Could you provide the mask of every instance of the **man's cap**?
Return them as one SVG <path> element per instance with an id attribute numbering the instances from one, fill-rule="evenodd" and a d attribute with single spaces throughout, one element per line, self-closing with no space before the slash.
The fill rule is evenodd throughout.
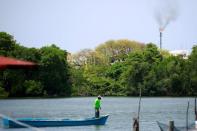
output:
<path id="1" fill-rule="evenodd" d="M 99 94 L 98 99 L 101 99 L 101 96 Z"/>

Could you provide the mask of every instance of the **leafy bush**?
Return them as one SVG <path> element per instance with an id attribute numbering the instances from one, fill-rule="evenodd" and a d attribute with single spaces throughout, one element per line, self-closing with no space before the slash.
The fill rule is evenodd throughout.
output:
<path id="1" fill-rule="evenodd" d="M 41 83 L 42 82 L 31 80 L 26 80 L 23 85 L 26 90 L 26 95 L 31 96 L 40 96 L 42 93 L 43 87 Z"/>
<path id="2" fill-rule="evenodd" d="M 7 98 L 8 97 L 8 93 L 1 87 L 0 88 L 0 98 Z"/>

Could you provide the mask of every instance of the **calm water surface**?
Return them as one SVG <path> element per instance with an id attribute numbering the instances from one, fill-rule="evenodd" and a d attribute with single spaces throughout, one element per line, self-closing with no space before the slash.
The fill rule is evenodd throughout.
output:
<path id="1" fill-rule="evenodd" d="M 0 114 L 3 114 L 13 118 L 28 117 L 66 118 L 76 119 L 81 118 L 85 118 L 94 116 L 93 104 L 95 97 L 81 97 L 79 98 L 72 98 L 50 99 L 27 99 L 5 100 L 0 100 Z M 141 131 L 160 131 L 155 121 L 159 121 L 167 124 L 169 120 L 174 120 L 176 125 L 184 126 L 186 122 L 186 117 L 187 101 L 190 100 L 189 117 L 189 122 L 192 123 L 194 122 L 194 98 L 142 98 L 141 106 L 140 121 L 140 125 Z M 106 125 L 102 126 L 89 126 L 67 127 L 61 127 L 39 128 L 45 131 L 60 131 L 64 130 L 69 131 L 131 131 L 132 125 L 132 118 L 137 116 L 138 103 L 139 99 L 130 97 L 104 97 L 102 100 L 102 110 L 101 114 L 108 114 L 110 115 Z M 0 127 L 0 130 L 5 131 L 26 131 L 30 129 L 4 129 Z"/>

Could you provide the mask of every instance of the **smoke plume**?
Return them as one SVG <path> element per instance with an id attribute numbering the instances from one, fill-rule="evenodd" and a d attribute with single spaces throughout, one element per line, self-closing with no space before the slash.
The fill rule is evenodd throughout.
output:
<path id="1" fill-rule="evenodd" d="M 159 26 L 159 31 L 161 32 L 167 27 L 170 22 L 176 20 L 178 16 L 178 4 L 176 0 L 159 0 L 159 2 L 157 6 L 156 5 L 155 14 L 155 18 Z"/>

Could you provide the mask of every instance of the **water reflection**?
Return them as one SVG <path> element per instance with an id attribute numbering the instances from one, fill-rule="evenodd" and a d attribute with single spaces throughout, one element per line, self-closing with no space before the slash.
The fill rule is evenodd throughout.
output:
<path id="1" fill-rule="evenodd" d="M 95 131 L 101 131 L 101 126 L 97 125 L 95 126 L 93 127 L 95 127 Z"/>

